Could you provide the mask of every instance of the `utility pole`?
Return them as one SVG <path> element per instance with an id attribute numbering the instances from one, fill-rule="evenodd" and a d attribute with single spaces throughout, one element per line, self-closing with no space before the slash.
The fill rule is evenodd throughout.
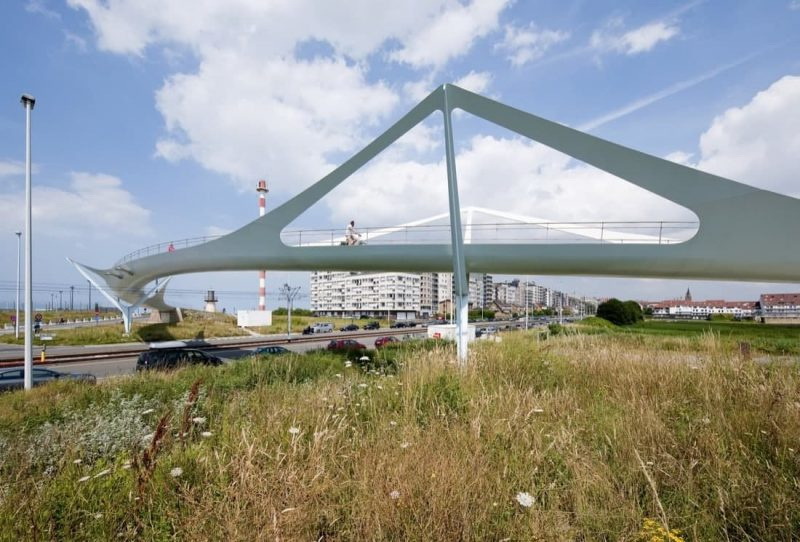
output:
<path id="1" fill-rule="evenodd" d="M 87 309 L 90 313 L 91 311 L 91 298 L 92 286 L 91 281 L 87 280 L 88 286 L 88 304 Z"/>
<path id="2" fill-rule="evenodd" d="M 63 310 L 63 290 L 59 290 L 59 310 Z"/>
<path id="3" fill-rule="evenodd" d="M 26 247 L 25 254 L 25 335 L 24 358 L 24 388 L 28 390 L 32 389 L 32 362 L 33 358 L 32 353 L 33 346 L 32 341 L 32 248 L 32 216 L 31 163 L 31 115 L 35 102 L 35 98 L 27 94 L 23 94 L 20 99 L 26 111 L 26 152 L 25 175 L 26 180 L 25 187 L 25 243 Z"/>
<path id="4" fill-rule="evenodd" d="M 70 311 L 73 311 L 74 309 L 73 300 L 74 302 L 74 286 L 70 286 Z"/>
<path id="5" fill-rule="evenodd" d="M 291 316 L 293 301 L 300 291 L 300 287 L 290 287 L 286 282 L 280 289 L 280 295 L 286 298 L 287 302 L 287 340 L 291 339 Z"/>

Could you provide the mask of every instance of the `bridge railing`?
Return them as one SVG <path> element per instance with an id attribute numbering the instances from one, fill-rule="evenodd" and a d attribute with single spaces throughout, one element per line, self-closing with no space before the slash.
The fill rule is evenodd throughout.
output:
<path id="1" fill-rule="evenodd" d="M 462 225 L 463 236 L 466 244 L 530 244 L 553 243 L 588 244 L 674 244 L 687 240 L 693 236 L 699 226 L 697 221 L 589 221 L 583 222 L 476 223 Z M 370 227 L 358 229 L 360 240 L 366 244 L 385 245 L 424 244 L 446 244 L 450 242 L 450 224 L 423 224 L 425 225 Z M 347 245 L 344 229 L 302 229 L 281 231 L 281 241 L 289 246 L 303 247 Z M 125 255 L 114 265 L 120 265 L 139 258 L 196 246 L 220 238 L 216 235 L 167 241 L 142 248 Z"/>

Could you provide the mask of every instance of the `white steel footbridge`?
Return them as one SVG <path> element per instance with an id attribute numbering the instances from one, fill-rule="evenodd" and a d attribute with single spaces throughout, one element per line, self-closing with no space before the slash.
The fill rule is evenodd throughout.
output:
<path id="1" fill-rule="evenodd" d="M 655 157 L 544 119 L 448 84 L 441 86 L 367 146 L 322 179 L 274 210 L 233 232 L 217 238 L 201 238 L 170 243 L 176 250 L 167 252 L 168 242 L 131 253 L 109 268 L 94 268 L 73 262 L 78 270 L 123 312 L 127 331 L 132 311 L 143 304 L 157 310 L 169 310 L 163 298 L 164 286 L 149 286 L 158 278 L 188 273 L 234 270 L 316 270 L 453 272 L 456 297 L 459 359 L 466 360 L 467 346 L 468 272 L 686 278 L 794 282 L 800 278 L 800 200 L 757 188 Z M 606 222 L 558 223 L 474 207 L 460 208 L 451 116 L 457 108 L 566 154 L 689 209 L 699 218 L 699 222 Z M 449 213 L 403 225 L 362 230 L 366 244 L 342 247 L 343 231 L 319 230 L 285 230 L 295 219 L 394 142 L 437 110 L 443 115 L 447 175 Z M 490 220 L 474 221 L 476 214 L 488 216 Z"/>

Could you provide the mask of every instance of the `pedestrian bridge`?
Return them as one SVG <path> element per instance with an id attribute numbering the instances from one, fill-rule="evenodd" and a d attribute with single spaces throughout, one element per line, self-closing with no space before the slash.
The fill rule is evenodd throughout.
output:
<path id="1" fill-rule="evenodd" d="M 157 278 L 186 273 L 237 270 L 451 271 L 459 307 L 459 356 L 466 352 L 467 273 L 534 274 L 652 277 L 797 282 L 800 277 L 800 200 L 733 181 L 615 144 L 450 85 L 442 85 L 368 145 L 322 179 L 267 214 L 222 237 L 178 241 L 157 245 L 134 252 L 108 268 L 93 268 L 76 263 L 77 268 L 126 314 L 142 303 L 159 310 L 164 307 L 163 292 L 149 285 Z M 451 116 L 457 108 L 547 146 L 689 209 L 698 219 L 698 223 L 665 222 L 628 222 L 554 223 L 529 217 L 516 220 L 499 216 L 474 220 L 479 208 L 460 208 Z M 344 230 L 286 230 L 299 216 L 414 127 L 438 111 L 444 125 L 445 150 L 449 212 L 438 221 L 362 229 L 364 246 L 340 246 Z"/>

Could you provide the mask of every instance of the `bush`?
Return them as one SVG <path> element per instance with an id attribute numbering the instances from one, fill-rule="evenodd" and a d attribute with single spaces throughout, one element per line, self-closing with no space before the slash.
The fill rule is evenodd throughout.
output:
<path id="1" fill-rule="evenodd" d="M 640 305 L 635 301 L 630 300 L 623 302 L 615 298 L 612 298 L 600 304 L 597 310 L 597 316 L 617 325 L 631 325 L 643 320 L 643 314 Z"/>

